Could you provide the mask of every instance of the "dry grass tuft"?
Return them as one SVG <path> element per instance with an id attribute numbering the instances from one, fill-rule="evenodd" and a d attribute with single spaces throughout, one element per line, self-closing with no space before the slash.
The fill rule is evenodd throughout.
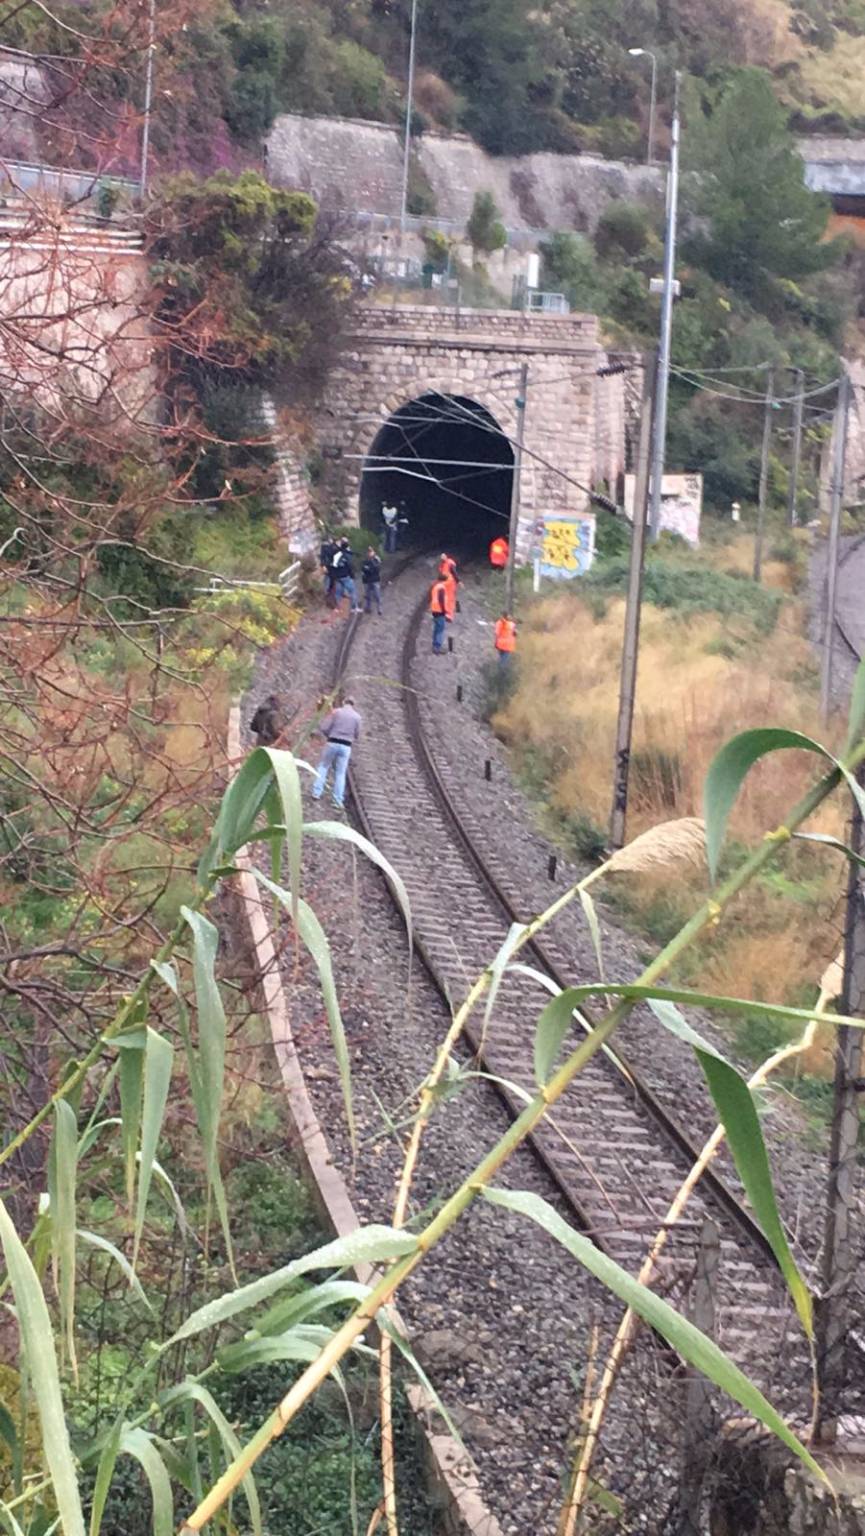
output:
<path id="1" fill-rule="evenodd" d="M 678 614 L 644 606 L 631 768 L 628 830 L 633 839 L 616 859 L 610 893 L 660 948 L 707 894 L 701 791 L 710 762 L 722 744 L 739 731 L 773 722 L 835 745 L 841 726 L 827 732 L 819 721 L 816 659 L 804 632 L 803 607 L 792 597 L 784 603 L 774 632 L 761 635 L 746 615 Z M 543 782 L 550 807 L 577 827 L 588 821 L 603 830 L 609 817 L 624 601 L 611 598 L 600 618 L 576 593 L 566 592 L 542 598 L 530 607 L 521 626 L 521 667 L 516 689 L 494 721 L 536 782 Z M 746 890 L 718 929 L 712 930 L 680 963 L 679 978 L 722 995 L 748 996 L 770 1003 L 805 1003 L 815 998 L 817 979 L 839 947 L 843 869 L 840 857 L 799 843 L 781 853 L 777 869 Z M 749 772 L 730 819 L 730 842 L 754 847 L 813 781 L 820 768 L 813 754 L 785 752 L 770 755 Z M 836 796 L 812 820 L 811 829 L 842 836 L 847 807 Z M 712 551 L 709 562 L 724 570 L 736 569 L 752 546 L 745 539 Z M 817 1039 L 807 1069 L 824 1074 L 831 1069 L 832 1040 Z M 788 581 L 792 567 L 779 561 L 778 579 Z"/>
<path id="2" fill-rule="evenodd" d="M 698 817 L 685 817 L 662 823 L 646 831 L 613 855 L 607 866 L 606 874 L 629 874 L 657 876 L 673 869 L 681 871 L 686 867 L 702 870 L 705 866 L 706 836 L 704 822 Z"/>

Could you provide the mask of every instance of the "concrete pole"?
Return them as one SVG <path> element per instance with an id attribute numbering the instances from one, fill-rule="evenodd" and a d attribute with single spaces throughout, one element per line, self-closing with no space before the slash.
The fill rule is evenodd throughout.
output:
<path id="1" fill-rule="evenodd" d="M 758 497 L 757 522 L 754 553 L 753 578 L 758 584 L 761 580 L 765 517 L 765 507 L 768 488 L 768 471 L 771 434 L 772 413 L 774 406 L 774 370 L 770 368 L 767 377 Z"/>
<path id="2" fill-rule="evenodd" d="M 623 846 L 625 838 L 630 758 L 638 656 L 645 541 L 648 507 L 649 465 L 657 357 L 650 352 L 643 359 L 643 386 L 625 620 L 621 666 L 618 717 L 614 764 L 613 799 L 610 822 L 609 843 L 613 851 Z"/>
<path id="3" fill-rule="evenodd" d="M 400 221 L 400 233 L 402 239 L 406 228 L 408 185 L 411 150 L 411 123 L 413 107 L 413 97 L 414 83 L 417 0 L 412 0 L 410 27 L 409 63 L 408 76 L 404 144 L 403 170 Z"/>
<path id="4" fill-rule="evenodd" d="M 818 1440 L 831 1443 L 835 1439 L 842 1396 L 846 1383 L 846 1346 L 856 1304 L 852 1292 L 857 1281 L 861 1232 L 857 1232 L 857 1152 L 860 1124 L 859 1104 L 863 1065 L 863 1030 L 852 1026 L 838 1026 L 836 1041 L 836 1065 L 822 1264 L 822 1296 L 817 1309 L 817 1362 L 819 1387 Z M 841 1012 L 860 1017 L 865 1011 L 865 892 L 862 869 L 851 858 L 849 865 L 845 928 L 844 965 Z M 850 845 L 854 853 L 865 854 L 862 815 L 854 801 Z M 865 769 L 857 772 L 858 783 L 865 788 Z"/>
<path id="5" fill-rule="evenodd" d="M 506 611 L 512 614 L 514 601 L 514 581 L 517 539 L 519 527 L 522 453 L 524 440 L 526 407 L 529 371 L 528 364 L 524 362 L 520 368 L 519 394 L 516 401 L 517 419 L 514 446 L 514 461 L 513 465 L 509 531 L 509 552 L 506 576 Z"/>
<path id="6" fill-rule="evenodd" d="M 833 658 L 835 615 L 841 515 L 844 487 L 847 429 L 850 393 L 849 378 L 844 369 L 839 385 L 832 439 L 833 461 L 831 493 L 826 602 L 822 643 L 821 687 L 820 694 L 821 715 L 824 721 L 828 718 L 830 705 Z"/>
<path id="7" fill-rule="evenodd" d="M 801 457 L 804 401 L 804 372 L 798 368 L 794 370 L 795 376 L 795 393 L 792 454 L 790 476 L 788 512 L 790 527 L 796 527 L 798 522 L 798 485 Z"/>
<path id="8" fill-rule="evenodd" d="M 652 63 L 651 78 L 650 109 L 648 133 L 647 158 L 647 164 L 651 166 L 654 160 L 654 147 L 655 125 L 657 90 L 657 56 L 652 52 L 650 55 Z"/>
<path id="9" fill-rule="evenodd" d="M 655 430 L 652 460 L 650 517 L 651 539 L 656 542 L 660 534 L 662 488 L 665 460 L 667 409 L 671 347 L 672 319 L 674 295 L 679 167 L 679 144 L 680 134 L 679 95 L 680 75 L 676 72 L 669 173 L 668 178 L 663 288 L 658 359 L 658 376 L 655 403 Z"/>
<path id="10" fill-rule="evenodd" d="M 145 90 L 139 185 L 139 195 L 142 200 L 146 196 L 149 154 L 150 122 L 152 103 L 155 42 L 155 0 L 150 0 L 148 16 L 148 43 L 145 82 Z"/>

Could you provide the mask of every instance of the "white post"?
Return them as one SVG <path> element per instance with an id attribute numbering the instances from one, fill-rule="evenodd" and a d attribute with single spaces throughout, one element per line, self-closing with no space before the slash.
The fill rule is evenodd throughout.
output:
<path id="1" fill-rule="evenodd" d="M 148 43 L 145 82 L 145 92 L 139 186 L 139 195 L 143 199 L 146 194 L 149 152 L 150 120 L 152 101 L 155 40 L 155 0 L 150 0 L 148 18 Z"/>
<path id="2" fill-rule="evenodd" d="M 408 186 L 411 146 L 411 123 L 413 104 L 417 0 L 412 0 L 410 27 L 409 67 L 408 74 L 402 187 L 400 225 L 401 236 L 405 234 L 406 223 Z"/>
<path id="3" fill-rule="evenodd" d="M 656 543 L 660 533 L 662 486 L 664 472 L 668 392 L 674 293 L 679 163 L 679 91 L 680 75 L 677 71 L 676 77 L 668 185 L 663 290 L 658 358 L 658 371 L 655 404 L 655 422 L 651 480 L 650 523 L 651 540 Z"/>

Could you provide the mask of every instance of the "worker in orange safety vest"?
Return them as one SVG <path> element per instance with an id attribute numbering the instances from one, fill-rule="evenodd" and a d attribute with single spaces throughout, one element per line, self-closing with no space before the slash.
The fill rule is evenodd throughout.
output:
<path id="1" fill-rule="evenodd" d="M 491 542 L 489 549 L 489 558 L 492 565 L 497 569 L 504 569 L 508 562 L 509 554 L 509 542 L 504 536 L 499 536 Z"/>
<path id="2" fill-rule="evenodd" d="M 437 655 L 442 654 L 446 624 L 450 622 L 448 582 L 438 577 L 431 587 L 429 610 L 432 616 L 432 652 Z"/>
<path id="3" fill-rule="evenodd" d="M 440 558 L 438 570 L 439 578 L 446 583 L 448 591 L 448 618 L 452 623 L 457 609 L 457 590 L 459 583 L 459 578 L 457 572 L 457 562 L 453 557 L 443 553 Z"/>
<path id="4" fill-rule="evenodd" d="M 505 611 L 497 621 L 495 627 L 495 647 L 498 653 L 500 665 L 506 668 L 510 666 L 511 657 L 516 648 L 516 638 L 517 630 L 516 625 L 511 615 Z"/>

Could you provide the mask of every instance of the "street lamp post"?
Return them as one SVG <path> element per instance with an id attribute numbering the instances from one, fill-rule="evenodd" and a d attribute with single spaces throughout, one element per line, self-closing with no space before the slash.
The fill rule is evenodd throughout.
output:
<path id="1" fill-rule="evenodd" d="M 411 146 L 411 122 L 413 107 L 417 0 L 412 0 L 410 27 L 409 65 L 408 73 L 403 168 L 400 225 L 401 235 L 405 234 L 407 210 L 408 186 Z"/>
<path id="2" fill-rule="evenodd" d="M 677 226 L 680 121 L 679 116 L 679 96 L 680 76 L 676 73 L 671 139 L 670 162 L 667 183 L 667 206 L 660 336 L 658 355 L 658 379 L 655 402 L 654 436 L 652 456 L 650 513 L 649 522 L 652 543 L 657 542 L 660 532 L 663 480 L 665 461 L 667 406 L 671 351 L 673 303 L 676 289 L 675 270 L 675 257 Z"/>
<path id="3" fill-rule="evenodd" d="M 145 90 L 139 180 L 139 196 L 143 202 L 147 188 L 149 152 L 150 122 L 152 104 L 155 39 L 155 0 L 150 0 L 148 14 L 148 42 L 145 81 Z"/>
<path id="4" fill-rule="evenodd" d="M 656 105 L 657 67 L 657 57 L 652 51 L 638 47 L 632 47 L 628 51 L 632 57 L 649 57 L 652 63 L 650 107 L 647 154 L 647 164 L 652 165 L 654 158 L 654 132 Z"/>

